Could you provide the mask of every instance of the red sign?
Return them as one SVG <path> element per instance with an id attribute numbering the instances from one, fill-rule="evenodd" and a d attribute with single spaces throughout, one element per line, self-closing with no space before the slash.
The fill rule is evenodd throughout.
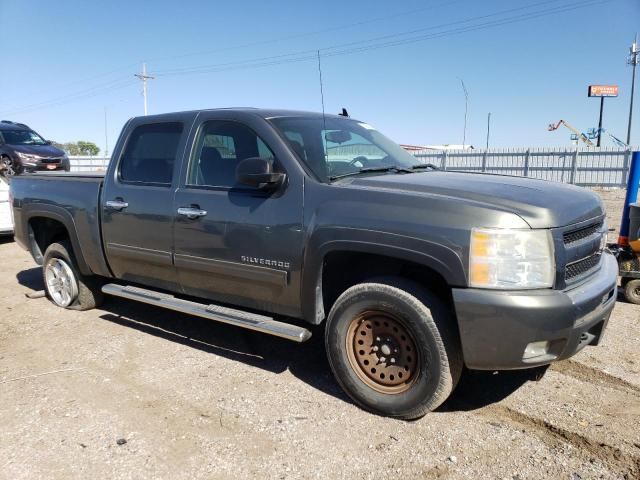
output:
<path id="1" fill-rule="evenodd" d="M 588 88 L 588 97 L 618 97 L 618 85 L 590 85 Z"/>

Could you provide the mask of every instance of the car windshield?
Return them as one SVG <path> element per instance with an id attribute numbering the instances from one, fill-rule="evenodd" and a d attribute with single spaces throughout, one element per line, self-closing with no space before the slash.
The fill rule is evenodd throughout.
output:
<path id="1" fill-rule="evenodd" d="M 344 118 L 313 116 L 315 117 L 280 117 L 270 119 L 271 123 L 282 133 L 295 153 L 318 177 L 321 181 L 327 182 L 343 176 L 384 171 L 388 168 L 404 171 L 413 167 L 419 162 L 410 154 L 369 125 L 349 118 Z"/>
<path id="2" fill-rule="evenodd" d="M 5 143 L 11 145 L 46 145 L 47 142 L 35 132 L 30 130 L 1 130 L 0 132 L 3 138 Z"/>

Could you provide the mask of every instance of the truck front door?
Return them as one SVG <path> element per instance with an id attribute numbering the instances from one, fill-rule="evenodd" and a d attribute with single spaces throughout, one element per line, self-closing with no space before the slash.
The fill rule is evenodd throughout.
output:
<path id="1" fill-rule="evenodd" d="M 115 277 L 123 280 L 160 288 L 179 291 L 179 285 L 172 255 L 174 210 L 173 205 L 175 171 L 179 170 L 191 121 L 183 115 L 163 116 L 161 121 L 136 119 L 127 127 L 128 135 L 120 140 L 125 145 L 119 145 L 119 153 L 114 157 L 106 179 L 102 199 L 102 234 L 108 263 Z"/>
<path id="2" fill-rule="evenodd" d="M 183 290 L 187 294 L 260 310 L 295 315 L 299 308 L 299 292 L 302 249 L 302 179 L 294 175 L 289 175 L 288 181 L 277 190 L 268 192 L 238 184 L 236 180 L 236 166 L 244 159 L 254 157 L 268 158 L 273 163 L 275 171 L 287 172 L 283 160 L 290 154 L 264 120 L 255 118 L 242 121 L 228 119 L 223 112 L 204 112 L 199 116 L 189 144 L 193 145 L 189 159 L 185 163 L 175 198 L 174 211 L 176 215 L 174 238 L 175 263 Z"/>

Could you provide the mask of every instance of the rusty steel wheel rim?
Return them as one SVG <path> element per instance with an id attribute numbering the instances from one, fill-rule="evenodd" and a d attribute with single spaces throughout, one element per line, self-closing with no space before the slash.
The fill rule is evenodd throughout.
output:
<path id="1" fill-rule="evenodd" d="M 379 392 L 389 394 L 396 394 L 404 392 L 410 388 L 418 376 L 420 368 L 417 348 L 412 334 L 402 322 L 394 316 L 386 312 L 378 311 L 368 311 L 359 314 L 352 321 L 349 327 L 346 338 L 346 349 L 351 366 L 360 379 L 369 387 Z"/>

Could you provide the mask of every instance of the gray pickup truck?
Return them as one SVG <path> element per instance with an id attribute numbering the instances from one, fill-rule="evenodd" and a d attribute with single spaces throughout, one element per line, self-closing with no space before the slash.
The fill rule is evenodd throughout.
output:
<path id="1" fill-rule="evenodd" d="M 42 266 L 47 295 L 57 306 L 82 310 L 97 306 L 105 293 L 303 342 L 323 323 L 328 360 L 338 382 L 356 403 L 373 412 L 406 419 L 417 418 L 440 405 L 454 389 L 463 369 L 517 369 L 542 365 L 567 358 L 601 338 L 616 299 L 616 261 L 605 249 L 605 209 L 596 194 L 581 188 L 516 177 L 443 171 L 417 160 L 366 123 L 344 117 L 292 111 L 241 108 L 194 111 L 133 118 L 124 127 L 105 175 L 52 173 L 18 176 L 10 183 L 17 241 Z"/>

